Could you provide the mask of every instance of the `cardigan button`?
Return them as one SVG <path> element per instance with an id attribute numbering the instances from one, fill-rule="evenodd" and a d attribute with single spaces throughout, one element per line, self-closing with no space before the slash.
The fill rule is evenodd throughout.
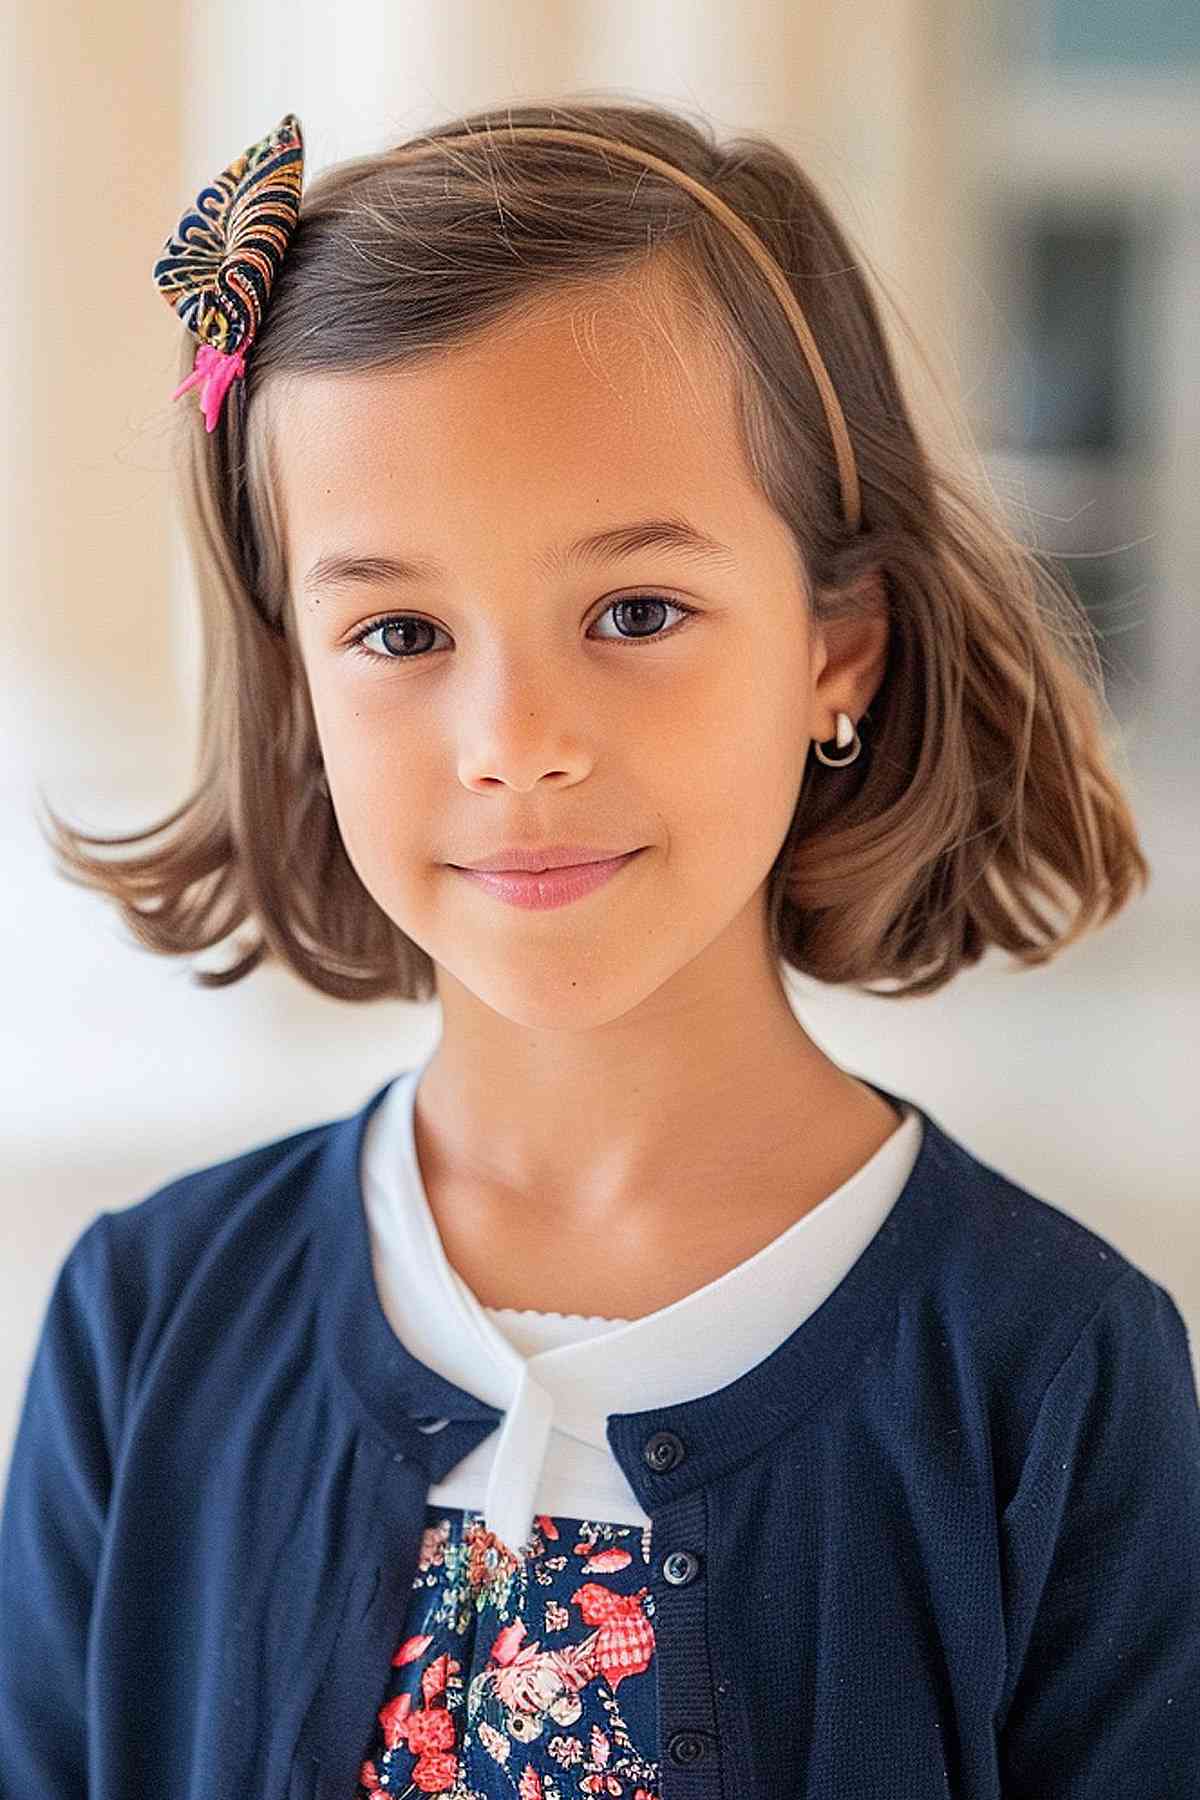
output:
<path id="1" fill-rule="evenodd" d="M 700 1567 L 699 1557 L 689 1551 L 676 1551 L 670 1553 L 663 1559 L 662 1570 L 664 1577 L 669 1584 L 681 1586 L 686 1585 L 696 1578 Z"/>
<path id="2" fill-rule="evenodd" d="M 700 1733 L 692 1731 L 681 1731 L 673 1735 L 667 1745 L 668 1757 L 673 1764 L 681 1767 L 690 1766 L 702 1760 L 708 1754 L 708 1745 L 705 1737 Z"/>
<path id="3" fill-rule="evenodd" d="M 418 1430 L 428 1435 L 435 1433 L 446 1427 L 449 1422 L 449 1418 L 433 1418 L 427 1414 L 414 1420 Z"/>
<path id="4" fill-rule="evenodd" d="M 685 1449 L 681 1439 L 673 1432 L 664 1430 L 653 1434 L 646 1442 L 643 1448 L 643 1460 L 655 1473 L 662 1473 L 670 1470 L 684 1459 Z"/>

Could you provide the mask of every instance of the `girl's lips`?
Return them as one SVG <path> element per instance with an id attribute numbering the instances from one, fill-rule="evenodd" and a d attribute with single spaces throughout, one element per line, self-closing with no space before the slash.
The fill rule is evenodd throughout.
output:
<path id="1" fill-rule="evenodd" d="M 642 853 L 641 849 L 608 861 L 548 869 L 534 873 L 456 869 L 467 879 L 509 904 L 528 909 L 539 910 L 561 906 L 581 898 L 601 886 Z"/>

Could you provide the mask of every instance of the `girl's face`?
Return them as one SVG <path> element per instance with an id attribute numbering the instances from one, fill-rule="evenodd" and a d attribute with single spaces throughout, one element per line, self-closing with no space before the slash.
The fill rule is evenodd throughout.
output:
<path id="1" fill-rule="evenodd" d="M 517 1024 L 580 1031 L 655 1005 L 661 989 L 684 1001 L 722 991 L 744 1000 L 752 980 L 775 982 L 765 931 L 765 882 L 789 828 L 812 736 L 831 738 L 837 705 L 859 715 L 852 685 L 817 699 L 825 648 L 810 642 L 800 573 L 788 529 L 750 481 L 720 375 L 690 347 L 686 366 L 633 310 L 606 294 L 601 302 L 484 336 L 416 372 L 298 377 L 287 393 L 276 440 L 291 600 L 331 794 L 347 855 L 377 904 L 435 960 L 441 994 L 454 989 Z M 506 904 L 454 868 L 511 847 L 560 843 L 644 850 L 609 883 L 564 907 L 534 911 Z M 668 541 L 570 556 L 577 539 L 670 518 L 724 546 L 705 554 Z M 334 556 L 391 559 L 410 570 L 318 582 L 312 566 Z"/>

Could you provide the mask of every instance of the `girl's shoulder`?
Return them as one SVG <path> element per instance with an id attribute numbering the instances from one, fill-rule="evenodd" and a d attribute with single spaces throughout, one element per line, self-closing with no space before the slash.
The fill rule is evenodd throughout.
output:
<path id="1" fill-rule="evenodd" d="M 201 1271 L 247 1270 L 256 1262 L 275 1264 L 320 1231 L 336 1230 L 335 1209 L 345 1221 L 347 1199 L 359 1196 L 358 1159 L 365 1124 L 391 1083 L 378 1089 L 358 1110 L 292 1130 L 208 1163 L 186 1168 L 129 1205 L 102 1212 L 69 1253 L 97 1253 L 90 1240 L 101 1236 L 103 1253 L 114 1263 L 132 1307 L 142 1316 L 149 1309 L 168 1309 Z"/>
<path id="2" fill-rule="evenodd" d="M 920 1271 L 902 1292 L 900 1309 L 915 1330 L 918 1319 L 937 1323 L 948 1353 L 964 1377 L 990 1392 L 1042 1398 L 1055 1377 L 1091 1354 L 1143 1358 L 1177 1370 L 1186 1369 L 1190 1347 L 1186 1324 L 1170 1291 L 1109 1238 L 1068 1209 L 1004 1173 L 925 1113 L 922 1146 L 909 1181 L 887 1220 L 914 1234 L 921 1244 Z"/>

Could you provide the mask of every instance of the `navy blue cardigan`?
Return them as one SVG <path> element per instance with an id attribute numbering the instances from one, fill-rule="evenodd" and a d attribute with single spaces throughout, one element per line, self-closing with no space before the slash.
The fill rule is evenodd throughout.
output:
<path id="1" fill-rule="evenodd" d="M 763 1361 L 720 1390 L 672 1407 L 609 1416 L 608 1443 L 652 1524 L 662 1800 L 1169 1800 L 1200 1796 L 1200 1411 L 1185 1325 L 1171 1296 L 1096 1233 L 981 1162 L 921 1109 L 925 1136 L 915 1167 L 880 1231 L 824 1303 Z M 412 1587 L 427 1493 L 503 1416 L 408 1354 L 378 1305 L 357 1169 L 363 1130 L 386 1085 L 360 1110 L 189 1173 L 85 1228 L 59 1268 L 32 1363 L 0 1520 L 0 1793 L 13 1800 L 350 1800 Z M 698 1559 L 698 1579 L 665 1581 L 661 1564 L 683 1550 Z"/>

